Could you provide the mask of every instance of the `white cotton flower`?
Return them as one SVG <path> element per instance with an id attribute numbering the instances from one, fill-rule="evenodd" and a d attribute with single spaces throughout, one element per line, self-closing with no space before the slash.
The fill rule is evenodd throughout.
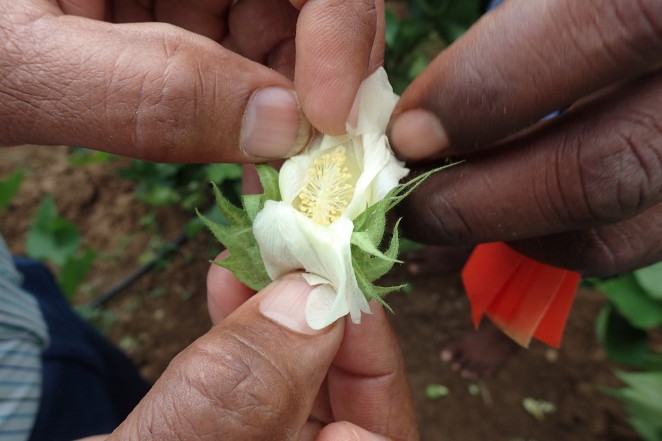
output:
<path id="1" fill-rule="evenodd" d="M 294 270 L 305 270 L 304 276 L 310 285 L 317 285 L 310 295 L 306 307 L 306 319 L 312 329 L 322 329 L 348 313 L 354 323 L 359 323 L 361 312 L 370 313 L 369 306 L 357 283 L 352 265 L 350 240 L 353 232 L 353 221 L 368 207 L 383 199 L 409 172 L 391 151 L 385 132 L 390 117 L 398 98 L 393 92 L 384 70 L 380 68 L 363 82 L 359 92 L 360 98 L 357 126 L 341 136 L 320 136 L 302 153 L 287 160 L 280 169 L 279 182 L 282 201 L 268 201 L 255 219 L 253 229 L 267 273 L 273 280 Z"/>

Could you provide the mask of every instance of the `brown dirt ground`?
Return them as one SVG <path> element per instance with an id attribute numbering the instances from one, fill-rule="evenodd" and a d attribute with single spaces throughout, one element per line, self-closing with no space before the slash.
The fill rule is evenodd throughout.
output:
<path id="1" fill-rule="evenodd" d="M 595 390 L 597 385 L 618 385 L 611 372 L 616 367 L 607 361 L 595 338 L 594 319 L 604 300 L 600 294 L 589 290 L 581 290 L 571 315 L 562 350 L 555 351 L 535 343 L 528 351 L 520 351 L 497 375 L 476 384 L 482 393 L 475 395 L 469 392 L 471 382 L 462 379 L 440 360 L 439 353 L 444 346 L 470 329 L 468 307 L 457 274 L 442 276 L 410 278 L 412 291 L 389 298 L 395 313 L 391 318 L 402 342 L 423 439 L 530 441 L 585 440 L 638 440 L 628 425 L 618 403 Z M 14 253 L 22 253 L 27 227 L 44 192 L 53 192 L 62 214 L 83 230 L 85 243 L 101 254 L 75 303 L 83 303 L 131 273 L 138 265 L 138 258 L 156 232 L 140 227 L 140 218 L 150 210 L 132 198 L 133 184 L 117 177 L 116 170 L 123 161 L 80 167 L 69 166 L 66 158 L 67 149 L 62 147 L 19 147 L 0 150 L 0 179 L 19 168 L 28 171 L 29 177 L 18 197 L 0 219 L 0 228 Z M 111 339 L 126 350 L 148 379 L 155 380 L 175 355 L 208 329 L 210 324 L 206 311 L 205 282 L 208 260 L 219 248 L 208 235 L 204 234 L 182 246 L 164 267 L 152 272 L 111 301 L 104 314 Z M 157 214 L 160 236 L 174 238 L 191 215 L 174 209 L 162 209 Z M 523 409 L 522 400 L 528 397 L 553 402 L 558 409 L 540 422 Z M 432 383 L 445 385 L 451 391 L 446 397 L 433 401 L 425 396 L 425 387 Z M 391 277 L 400 280 L 408 278 L 401 269 Z"/>

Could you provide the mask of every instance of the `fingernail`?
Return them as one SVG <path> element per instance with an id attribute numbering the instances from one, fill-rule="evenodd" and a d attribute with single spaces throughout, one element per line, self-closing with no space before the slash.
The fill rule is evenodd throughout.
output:
<path id="1" fill-rule="evenodd" d="M 256 91 L 250 98 L 244 115 L 241 132 L 241 149 L 246 155 L 261 158 L 272 159 L 289 157 L 301 151 L 308 143 L 312 135 L 311 126 L 305 117 L 301 114 L 296 96 L 293 92 L 283 88 L 275 87 L 268 87 Z"/>
<path id="2" fill-rule="evenodd" d="M 391 140 L 396 151 L 402 156 L 408 159 L 422 159 L 436 155 L 448 147 L 449 142 L 445 131 L 436 115 L 428 111 L 420 109 L 410 110 L 397 117 L 391 128 Z"/>
<path id="3" fill-rule="evenodd" d="M 260 312 L 266 317 L 282 326 L 299 333 L 312 335 L 318 332 L 309 327 L 306 321 L 305 312 L 308 296 L 313 288 L 300 276 L 287 276 L 273 283 L 266 288 L 267 292 L 259 307 Z"/>

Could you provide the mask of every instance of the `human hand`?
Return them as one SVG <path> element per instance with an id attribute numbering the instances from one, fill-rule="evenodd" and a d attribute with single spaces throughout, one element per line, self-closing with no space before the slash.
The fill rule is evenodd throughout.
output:
<path id="1" fill-rule="evenodd" d="M 290 276 L 273 284 L 254 296 L 222 267 L 213 266 L 208 277 L 209 305 L 214 328 L 175 358 L 148 394 L 127 419 L 108 439 L 173 440 L 185 439 L 274 440 L 417 440 L 414 414 L 399 347 L 382 310 L 374 306 L 374 313 L 359 326 L 339 322 L 318 332 L 307 327 L 304 315 L 305 300 L 311 288 L 300 277 Z"/>
<path id="2" fill-rule="evenodd" d="M 311 0 L 200 0 L 193 2 L 153 1 L 53 0 L 0 1 L 0 145 L 35 144 L 62 144 L 83 146 L 137 158 L 166 162 L 253 162 L 289 156 L 306 145 L 311 135 L 310 125 L 301 114 L 301 109 L 316 128 L 331 133 L 343 132 L 360 82 L 382 62 L 384 30 L 383 0 Z M 296 78 L 296 96 L 292 80 Z"/>
<path id="3" fill-rule="evenodd" d="M 464 163 L 431 177 L 404 205 L 405 227 L 419 240 L 446 245 L 459 245 L 504 240 L 521 252 L 539 260 L 592 275 L 604 276 L 644 266 L 662 258 L 662 151 L 662 3 L 654 0 L 601 2 L 597 1 L 547 0 L 535 2 L 510 0 L 479 21 L 467 34 L 437 57 L 404 93 L 395 114 L 391 136 L 396 151 L 405 158 L 415 160 L 453 155 L 467 158 Z M 546 114 L 570 106 L 567 112 L 554 120 L 537 123 Z"/>

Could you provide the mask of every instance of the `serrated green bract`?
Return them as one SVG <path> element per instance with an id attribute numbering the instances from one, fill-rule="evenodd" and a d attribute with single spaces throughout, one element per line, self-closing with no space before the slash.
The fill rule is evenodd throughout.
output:
<path id="1" fill-rule="evenodd" d="M 212 182 L 218 208 L 227 221 L 227 225 L 214 222 L 198 212 L 198 216 L 230 253 L 230 257 L 215 263 L 231 271 L 239 281 L 256 291 L 263 289 L 271 282 L 261 257 L 258 245 L 253 233 L 253 222 L 267 200 L 281 201 L 278 172 L 271 165 L 261 164 L 256 166 L 264 192 L 258 195 L 242 195 L 242 208 L 237 207 L 222 195 L 218 187 Z M 393 188 L 384 199 L 369 207 L 353 221 L 354 228 L 351 238 L 352 264 L 359 287 L 367 300 L 376 299 L 390 311 L 391 307 L 382 299 L 386 294 L 402 289 L 407 285 L 387 286 L 378 286 L 373 283 L 389 272 L 395 263 L 402 263 L 397 259 L 399 250 L 398 219 L 392 231 L 390 242 L 384 249 L 383 245 L 387 222 L 386 214 L 412 192 L 430 176 L 451 165 L 447 165 L 429 171 Z"/>
<path id="2" fill-rule="evenodd" d="M 395 263 L 402 263 L 396 259 L 399 251 L 398 220 L 393 230 L 390 243 L 386 250 L 380 252 L 386 229 L 386 215 L 391 210 L 433 174 L 455 164 L 450 164 L 429 171 L 393 188 L 384 199 L 368 208 L 354 220 L 354 230 L 351 240 L 351 246 L 352 262 L 359 287 L 368 300 L 376 299 L 390 310 L 383 298 L 388 293 L 402 289 L 407 285 L 402 285 L 387 287 L 378 286 L 373 283 L 389 272 Z"/>
<path id="3" fill-rule="evenodd" d="M 228 258 L 214 263 L 231 271 L 237 279 L 253 290 L 259 291 L 268 285 L 271 281 L 264 266 L 257 242 L 253 234 L 253 221 L 268 199 L 280 200 L 280 193 L 278 185 L 278 173 L 271 165 L 261 164 L 256 166 L 264 192 L 259 195 L 245 195 L 241 197 L 243 208 L 237 207 L 222 195 L 217 185 L 212 184 L 217 206 L 227 221 L 227 225 L 215 222 L 198 212 L 199 217 L 217 239 L 223 244 L 230 254 Z"/>

